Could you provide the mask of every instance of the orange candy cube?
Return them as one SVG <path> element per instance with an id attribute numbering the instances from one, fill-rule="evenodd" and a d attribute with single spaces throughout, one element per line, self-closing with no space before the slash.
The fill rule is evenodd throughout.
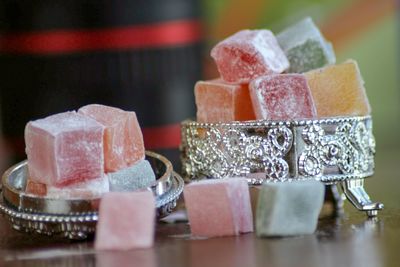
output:
<path id="1" fill-rule="evenodd" d="M 202 81 L 197 82 L 195 86 L 195 96 L 197 108 L 197 121 L 211 123 L 220 122 L 255 120 L 255 116 L 249 92 L 248 84 L 230 84 L 226 83 L 220 79 L 214 79 L 216 80 Z"/>
<path id="2" fill-rule="evenodd" d="M 135 112 L 124 111 L 120 109 L 112 107 L 96 104 L 90 104 L 79 109 L 79 113 L 90 117 L 94 119 L 105 127 L 104 136 L 104 164 L 105 172 L 114 172 L 132 165 L 145 157 L 144 152 L 145 152 L 143 138 L 142 134 Z"/>
<path id="3" fill-rule="evenodd" d="M 352 60 L 349 60 L 341 64 L 328 66 L 320 69 L 314 70 L 304 73 L 309 84 L 316 108 L 318 117 L 351 116 L 358 116 L 367 115 L 372 111 L 368 100 L 364 86 L 364 82 L 362 78 L 356 61 Z"/>

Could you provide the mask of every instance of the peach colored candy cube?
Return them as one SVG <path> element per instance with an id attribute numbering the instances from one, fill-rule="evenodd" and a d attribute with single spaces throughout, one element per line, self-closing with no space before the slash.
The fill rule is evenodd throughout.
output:
<path id="1" fill-rule="evenodd" d="M 96 230 L 95 248 L 103 250 L 125 250 L 141 248 L 148 248 L 152 246 L 154 241 L 155 223 L 155 199 L 151 191 L 137 191 L 135 192 L 112 192 L 105 194 L 100 203 L 99 212 L 99 217 Z"/>
<path id="2" fill-rule="evenodd" d="M 237 121 L 254 120 L 255 117 L 249 93 L 248 84 L 229 84 L 224 82 L 220 79 L 216 79 L 214 80 L 197 82 L 195 86 L 195 97 L 197 108 L 197 121 L 210 123 L 215 122 L 224 122 Z"/>
<path id="3" fill-rule="evenodd" d="M 79 109 L 79 113 L 93 118 L 105 127 L 104 140 L 104 152 L 105 172 L 114 172 L 132 165 L 140 160 L 144 159 L 144 148 L 143 137 L 135 112 L 124 111 L 120 109 L 112 107 L 96 104 L 90 104 Z"/>
<path id="4" fill-rule="evenodd" d="M 243 30 L 238 32 L 217 44 L 211 51 L 211 55 L 215 61 L 222 78 L 227 82 L 234 83 L 249 83 L 252 79 L 262 75 L 277 73 L 281 73 L 289 68 L 289 62 L 272 32 L 268 30 Z"/>
<path id="5" fill-rule="evenodd" d="M 307 72 L 305 75 L 309 84 L 316 107 L 318 117 L 348 116 L 365 115 L 369 114 L 371 110 L 364 85 L 357 62 L 353 60 L 348 60 L 341 64 L 328 66 L 323 68 Z"/>
<path id="6" fill-rule="evenodd" d="M 102 176 L 104 172 L 103 147 L 103 137 L 104 127 L 94 120 L 85 116 L 72 112 L 65 112 L 34 121 L 29 122 L 25 129 L 25 140 L 29 174 L 32 181 L 52 185 L 60 186 L 96 178 Z"/>
<path id="7" fill-rule="evenodd" d="M 191 183 L 185 186 L 184 191 L 184 197 L 188 215 L 192 236 L 212 237 L 236 235 L 253 231 L 253 219 L 248 185 L 246 178 L 227 178 L 225 179 L 209 179 Z"/>
<path id="8" fill-rule="evenodd" d="M 314 104 L 310 90 L 304 75 L 300 74 L 278 74 L 276 75 L 269 75 L 260 77 L 254 80 L 250 84 L 250 94 L 257 119 L 280 120 L 285 120 L 311 118 L 317 117 Z"/>

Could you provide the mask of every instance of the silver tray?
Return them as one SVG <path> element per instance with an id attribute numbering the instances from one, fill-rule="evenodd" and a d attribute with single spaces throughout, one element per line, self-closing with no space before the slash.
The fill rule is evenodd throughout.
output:
<path id="1" fill-rule="evenodd" d="M 2 186 L 0 189 L 0 210 L 11 223 L 14 229 L 25 232 L 35 232 L 48 235 L 60 235 L 72 239 L 84 239 L 95 232 L 96 225 L 98 218 L 98 207 L 100 202 L 100 198 L 86 199 L 62 199 L 34 196 L 25 193 L 25 189 L 27 178 L 27 162 L 23 161 L 13 166 L 6 171 L 2 178 Z M 157 179 L 155 183 L 148 189 L 153 191 L 156 198 L 157 217 L 161 218 L 169 214 L 175 207 L 178 199 L 183 190 L 184 183 L 182 178 L 174 171 L 171 163 L 164 157 L 154 152 L 146 151 L 146 158 L 150 163 L 156 175 Z"/>

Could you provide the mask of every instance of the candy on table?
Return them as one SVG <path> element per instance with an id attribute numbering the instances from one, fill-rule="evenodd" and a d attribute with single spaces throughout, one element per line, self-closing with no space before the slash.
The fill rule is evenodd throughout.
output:
<path id="1" fill-rule="evenodd" d="M 195 96 L 197 108 L 197 121 L 210 123 L 215 122 L 224 122 L 237 121 L 254 120 L 255 117 L 249 93 L 248 84 L 229 84 L 220 79 L 216 79 L 214 80 L 197 82 L 195 86 Z"/>
<path id="2" fill-rule="evenodd" d="M 81 182 L 75 183 L 60 187 L 52 185 L 48 185 L 41 183 L 33 181 L 28 178 L 27 183 L 25 190 L 26 194 L 38 196 L 44 196 L 50 198 L 82 199 L 100 198 L 103 194 L 109 192 L 109 182 L 107 176 L 103 175 L 102 177 Z"/>
<path id="3" fill-rule="evenodd" d="M 226 179 L 209 179 L 191 183 L 185 186 L 184 191 L 184 197 L 191 229 L 192 236 L 210 237 L 236 235 L 253 231 L 253 222 L 248 185 L 246 178 L 228 178 Z"/>
<path id="4" fill-rule="evenodd" d="M 322 182 L 314 181 L 298 181 L 287 183 L 265 183 L 262 187 L 259 196 L 256 218 L 256 230 L 257 236 L 284 236 L 310 234 L 316 230 L 318 220 L 318 216 L 323 204 L 325 188 Z"/>
<path id="5" fill-rule="evenodd" d="M 155 175 L 152 168 L 150 164 L 147 160 L 140 160 L 140 161 L 129 167 L 120 170 L 116 172 L 111 172 L 107 174 L 109 178 L 110 186 L 110 191 L 132 191 L 143 188 L 148 187 L 155 181 Z"/>
<path id="6" fill-rule="evenodd" d="M 96 229 L 95 248 L 103 250 L 125 250 L 141 248 L 148 248 L 152 246 L 154 241 L 155 223 L 155 201 L 152 191 L 146 191 L 126 192 L 111 192 L 104 195 L 100 202 L 99 213 L 99 217 Z"/>
<path id="7" fill-rule="evenodd" d="M 144 159 L 144 148 L 143 137 L 135 112 L 124 111 L 120 109 L 112 107 L 96 104 L 92 104 L 80 108 L 78 112 L 94 119 L 105 127 L 104 138 L 104 167 L 106 172 L 114 172 L 129 166 L 140 160 Z"/>
<path id="8" fill-rule="evenodd" d="M 211 54 L 215 61 L 222 78 L 227 82 L 234 83 L 247 83 L 254 78 L 263 75 L 275 73 L 281 73 L 289 68 L 289 63 L 285 55 L 272 32 L 268 30 L 242 30 L 224 40 L 219 43 L 212 49 Z"/>
<path id="9" fill-rule="evenodd" d="M 357 116 L 370 114 L 371 110 L 364 86 L 364 82 L 362 78 L 356 61 L 352 60 L 348 60 L 341 64 L 328 66 L 320 69 L 315 70 L 305 73 L 315 104 L 318 117 L 349 116 Z"/>
<path id="10" fill-rule="evenodd" d="M 326 41 L 319 30 L 310 17 L 308 17 L 284 30 L 276 36 L 281 47 L 284 51 L 290 63 L 290 67 L 288 72 L 302 73 L 314 69 L 322 67 L 328 64 L 334 64 L 336 60 L 332 45 L 332 44 Z"/>
<path id="11" fill-rule="evenodd" d="M 316 117 L 316 112 L 310 89 L 307 83 L 305 76 L 301 74 L 277 74 L 273 75 L 262 76 L 253 80 L 250 84 L 250 94 L 257 119 L 284 120 L 310 118 Z"/>
<path id="12" fill-rule="evenodd" d="M 93 119 L 74 112 L 65 112 L 34 121 L 29 122 L 25 129 L 25 140 L 29 174 L 32 181 L 46 184 L 59 186 L 96 178 L 100 177 L 104 174 L 103 145 L 103 137 L 104 127 Z"/>

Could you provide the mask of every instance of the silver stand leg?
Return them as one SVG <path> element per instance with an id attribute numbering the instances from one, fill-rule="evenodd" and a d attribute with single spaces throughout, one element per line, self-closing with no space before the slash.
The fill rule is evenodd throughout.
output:
<path id="1" fill-rule="evenodd" d="M 366 211 L 368 217 L 372 217 L 377 216 L 378 210 L 383 209 L 384 205 L 378 202 L 372 202 L 370 198 L 364 188 L 364 179 L 352 179 L 341 182 L 341 185 L 345 194 L 347 198 L 358 210 L 362 211 Z"/>

